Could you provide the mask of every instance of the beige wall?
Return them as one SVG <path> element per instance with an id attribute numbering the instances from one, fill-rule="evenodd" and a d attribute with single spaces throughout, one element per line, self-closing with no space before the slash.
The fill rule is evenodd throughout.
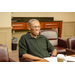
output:
<path id="1" fill-rule="evenodd" d="M 15 31 L 15 33 L 12 33 L 12 36 L 17 38 L 19 42 L 20 37 L 28 32 L 29 31 L 23 30 L 18 30 L 20 31 Z"/>
<path id="2" fill-rule="evenodd" d="M 75 22 L 63 22 L 62 29 L 62 38 L 65 39 L 69 38 L 70 37 L 75 37 Z"/>
<path id="3" fill-rule="evenodd" d="M 7 45 L 9 51 L 11 51 L 11 39 L 12 35 L 11 30 L 11 12 L 0 12 L 0 44 Z"/>
<path id="4" fill-rule="evenodd" d="M 13 12 L 12 16 L 15 17 L 54 17 L 54 20 L 63 20 L 65 22 L 70 22 L 75 21 L 75 12 Z"/>
<path id="5" fill-rule="evenodd" d="M 7 45 L 8 49 L 8 51 L 11 51 L 11 36 L 12 36 L 11 32 L 11 28 L 0 28 L 0 44 Z"/>
<path id="6" fill-rule="evenodd" d="M 0 12 L 0 27 L 11 27 L 11 12 Z"/>

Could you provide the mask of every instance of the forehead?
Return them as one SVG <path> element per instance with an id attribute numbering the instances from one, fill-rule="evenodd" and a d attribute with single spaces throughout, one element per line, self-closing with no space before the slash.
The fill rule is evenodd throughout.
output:
<path id="1" fill-rule="evenodd" d="M 30 24 L 33 25 L 40 25 L 39 21 L 34 21 Z"/>

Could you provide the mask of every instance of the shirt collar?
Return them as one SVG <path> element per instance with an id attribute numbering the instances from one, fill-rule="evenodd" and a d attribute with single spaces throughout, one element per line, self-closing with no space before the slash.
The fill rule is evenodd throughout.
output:
<path id="1" fill-rule="evenodd" d="M 30 32 L 27 33 L 27 38 L 34 39 L 36 39 L 30 35 Z M 43 36 L 39 35 L 38 34 L 37 39 L 42 37 Z"/>

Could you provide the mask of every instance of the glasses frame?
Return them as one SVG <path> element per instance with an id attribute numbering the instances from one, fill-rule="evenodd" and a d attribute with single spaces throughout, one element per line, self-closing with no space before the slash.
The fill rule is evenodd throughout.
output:
<path id="1" fill-rule="evenodd" d="M 40 30 L 41 26 L 29 26 L 35 29 L 38 28 L 39 28 Z"/>

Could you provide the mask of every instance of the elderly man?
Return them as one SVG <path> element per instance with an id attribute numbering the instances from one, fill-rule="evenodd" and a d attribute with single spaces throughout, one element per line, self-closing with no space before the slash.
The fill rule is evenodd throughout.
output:
<path id="1" fill-rule="evenodd" d="M 31 31 L 26 34 L 21 36 L 20 40 L 19 41 L 19 57 L 20 57 L 31 60 L 35 61 L 44 60 L 45 57 L 52 57 L 57 55 L 57 51 L 48 40 L 45 36 L 41 35 L 39 35 L 40 29 L 41 29 L 40 22 L 36 19 L 31 19 L 30 21 L 29 19 L 28 25 L 28 29 Z M 48 53 L 51 52 L 51 55 Z"/>

